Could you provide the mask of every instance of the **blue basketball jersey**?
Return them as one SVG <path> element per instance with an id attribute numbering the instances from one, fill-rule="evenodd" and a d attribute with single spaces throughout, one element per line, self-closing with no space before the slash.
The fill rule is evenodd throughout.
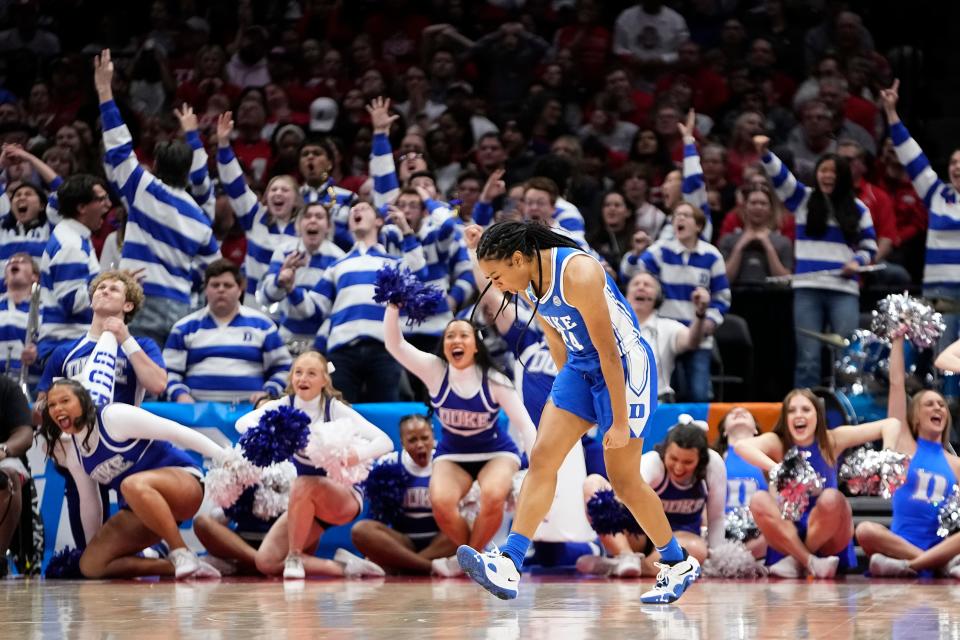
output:
<path id="1" fill-rule="evenodd" d="M 514 381 L 527 411 L 534 425 L 538 425 L 558 371 L 543 335 L 532 327 L 525 331 L 523 327 L 514 323 L 504 337 L 509 346 L 518 356 L 514 371 Z"/>
<path id="2" fill-rule="evenodd" d="M 436 456 L 455 455 L 487 454 L 494 452 L 513 452 L 519 460 L 519 450 L 516 444 L 508 434 L 500 429 L 498 425 L 500 406 L 494 399 L 490 387 L 488 372 L 484 371 L 479 389 L 472 397 L 466 398 L 462 397 L 455 392 L 450 383 L 448 366 L 437 394 L 430 397 L 431 404 L 442 427 L 442 435 L 436 451 Z"/>
<path id="3" fill-rule="evenodd" d="M 86 453 L 83 444 L 83 438 L 76 436 L 71 437 L 76 451 L 86 473 L 95 481 L 119 492 L 121 482 L 128 476 L 145 471 L 167 467 L 183 467 L 194 470 L 198 478 L 202 476 L 201 470 L 188 453 L 166 441 L 142 439 L 114 440 L 107 432 L 102 423 L 102 413 L 111 405 L 107 405 L 97 409 L 97 423 L 95 427 L 97 434 L 91 434 L 91 440 L 97 440 L 93 450 Z"/>
<path id="4" fill-rule="evenodd" d="M 551 249 L 551 284 L 540 298 L 537 311 L 560 335 L 568 351 L 567 363 L 575 368 L 583 368 L 589 371 L 597 369 L 599 365 L 598 354 L 593 344 L 580 311 L 570 304 L 564 295 L 563 273 L 573 257 L 583 255 L 595 259 L 577 248 L 560 247 Z M 609 312 L 615 338 L 620 355 L 625 356 L 642 342 L 638 322 L 631 308 L 610 276 L 606 274 L 606 282 L 603 293 Z M 525 291 L 532 302 L 537 300 L 532 282 Z"/>
<path id="5" fill-rule="evenodd" d="M 686 531 L 700 536 L 702 524 L 702 514 L 706 504 L 708 492 L 707 484 L 705 479 L 697 480 L 687 487 L 676 484 L 665 469 L 663 481 L 654 489 L 659 496 L 671 527 L 672 531 Z"/>
<path id="6" fill-rule="evenodd" d="M 78 379 L 90 355 L 96 346 L 97 341 L 86 335 L 54 350 L 46 364 L 37 391 L 47 391 L 55 379 L 62 378 Z M 116 357 L 114 397 L 113 402 L 140 406 L 146 391 L 139 383 L 132 365 L 122 349 L 118 348 Z M 160 349 L 152 339 L 147 337 L 137 337 L 136 340 L 148 357 L 160 367 L 166 368 Z"/>
<path id="7" fill-rule="evenodd" d="M 936 533 L 939 526 L 938 513 L 940 503 L 950 494 L 957 479 L 940 442 L 918 439 L 916 452 L 910 462 L 905 482 L 892 496 L 893 517 L 890 530 L 923 550 L 928 549 L 942 540 Z"/>
<path id="8" fill-rule="evenodd" d="M 736 508 L 749 506 L 752 495 L 758 491 L 766 491 L 768 487 L 767 480 L 763 471 L 742 459 L 732 447 L 727 449 L 725 460 L 725 464 L 727 476 L 727 501 L 725 507 L 727 513 Z"/>

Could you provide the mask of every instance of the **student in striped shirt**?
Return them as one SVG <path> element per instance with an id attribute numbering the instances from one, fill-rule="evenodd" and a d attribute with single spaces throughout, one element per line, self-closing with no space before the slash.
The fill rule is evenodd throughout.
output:
<path id="1" fill-rule="evenodd" d="M 909 175 L 915 189 L 929 211 L 929 226 L 926 238 L 926 252 L 923 279 L 923 294 L 939 302 L 938 307 L 944 311 L 944 320 L 947 326 L 941 337 L 938 350 L 945 349 L 960 336 L 960 149 L 955 149 L 950 157 L 948 169 L 949 184 L 943 182 L 933 170 L 928 160 L 899 117 L 896 110 L 899 83 L 896 79 L 890 89 L 881 90 L 881 102 L 889 124 L 891 137 L 897 157 Z"/>
<path id="2" fill-rule="evenodd" d="M 0 374 L 16 377 L 23 365 L 29 367 L 37 361 L 37 347 L 32 342 L 28 344 L 26 335 L 30 306 L 32 285 L 39 280 L 39 268 L 36 262 L 29 254 L 20 252 L 10 257 L 4 268 L 4 279 L 7 289 L 0 297 L 0 364 Z"/>
<path id="3" fill-rule="evenodd" d="M 245 304 L 253 307 L 256 303 L 256 293 L 260 281 L 268 272 L 271 258 L 278 244 L 283 238 L 296 236 L 295 218 L 302 204 L 296 180 L 290 175 L 275 176 L 268 182 L 261 201 L 247 185 L 243 170 L 230 144 L 230 137 L 234 127 L 232 113 L 228 111 L 219 117 L 217 127 L 218 149 L 217 157 L 219 177 L 236 215 L 237 220 L 247 234 L 247 250 L 243 267 L 246 280 L 246 293 Z"/>
<path id="4" fill-rule="evenodd" d="M 19 182 L 8 195 L 6 168 L 20 162 L 29 163 L 40 177 L 54 191 L 64 182 L 49 166 L 35 156 L 16 145 L 5 144 L 0 155 L 0 222 L 0 265 L 16 253 L 24 252 L 37 259 L 41 259 L 55 222 L 59 221 L 55 192 L 49 196 L 43 189 L 29 182 Z"/>
<path id="5" fill-rule="evenodd" d="M 688 202 L 682 202 L 672 211 L 673 239 L 660 239 L 638 257 L 634 254 L 626 254 L 620 269 L 629 278 L 643 270 L 658 278 L 662 287 L 664 301 L 658 312 L 662 317 L 674 319 L 689 327 L 698 319 L 703 321 L 703 339 L 698 347 L 679 357 L 676 362 L 677 394 L 681 401 L 708 402 L 710 392 L 710 368 L 713 344 L 712 335 L 729 309 L 731 296 L 724 260 L 718 249 L 701 239 L 707 218 L 703 210 Z M 699 287 L 708 290 L 710 302 L 705 310 L 699 304 Z"/>
<path id="6" fill-rule="evenodd" d="M 91 240 L 92 232 L 99 228 L 111 205 L 110 197 L 103 180 L 87 174 L 76 174 L 66 179 L 58 191 L 60 212 L 64 219 L 55 227 L 41 259 L 41 321 L 38 354 L 41 362 L 59 345 L 80 337 L 85 333 L 92 318 L 88 288 L 90 281 L 101 271 Z"/>
<path id="7" fill-rule="evenodd" d="M 272 320 L 264 314 L 240 304 L 245 284 L 238 266 L 222 258 L 209 265 L 204 275 L 204 289 L 208 304 L 203 308 L 186 316 L 175 324 L 164 348 L 163 357 L 167 364 L 169 377 L 167 392 L 170 399 L 179 403 L 208 402 L 255 402 L 266 395 L 282 395 L 291 361 L 290 355 Z"/>
<path id="8" fill-rule="evenodd" d="M 376 271 L 389 264 L 395 265 L 402 259 L 388 254 L 377 240 L 383 221 L 369 203 L 361 202 L 350 208 L 349 229 L 357 242 L 348 254 L 328 268 L 314 289 L 305 296 L 292 298 L 291 312 L 302 318 L 312 318 L 326 326 L 329 319 L 329 329 L 322 328 L 316 343 L 318 348 L 325 348 L 328 358 L 334 365 L 333 382 L 348 402 L 390 402 L 399 400 L 398 387 L 401 371 L 400 365 L 388 354 L 384 346 L 383 319 L 386 305 L 373 302 Z M 411 232 L 403 236 L 403 264 L 420 278 L 426 280 L 426 265 L 423 249 L 417 236 Z"/>
<path id="9" fill-rule="evenodd" d="M 845 159 L 833 153 L 822 155 L 815 167 L 816 186 L 809 187 L 800 182 L 778 158 L 768 150 L 769 138 L 755 135 L 754 142 L 765 170 L 783 204 L 796 218 L 795 273 L 799 275 L 840 269 L 840 275 L 819 274 L 807 279 L 794 280 L 794 325 L 797 330 L 796 339 L 797 353 L 795 369 L 795 387 L 810 388 L 820 384 L 821 342 L 800 333 L 800 329 L 822 332 L 829 326 L 832 332 L 845 336 L 849 335 L 857 328 L 859 320 L 859 286 L 856 276 L 858 268 L 871 264 L 877 251 L 876 236 L 869 210 L 856 196 L 851 171 Z"/>
<path id="10" fill-rule="evenodd" d="M 333 242 L 346 252 L 351 248 L 354 241 L 349 232 L 347 222 L 350 206 L 357 200 L 357 194 L 347 189 L 337 186 L 332 176 L 336 154 L 335 146 L 329 139 L 312 136 L 305 139 L 300 146 L 299 157 L 299 172 L 305 182 L 299 189 L 303 202 L 307 204 L 320 203 L 327 207 L 334 224 Z"/>
<path id="11" fill-rule="evenodd" d="M 113 98 L 112 86 L 113 68 L 109 50 L 104 50 L 95 62 L 95 81 L 104 133 L 105 165 L 109 178 L 126 203 L 127 215 L 120 265 L 122 269 L 142 272 L 146 302 L 133 327 L 135 333 L 150 337 L 160 345 L 164 342 L 175 321 L 189 311 L 193 281 L 191 275 L 195 261 L 202 266 L 219 257 L 219 246 L 213 235 L 211 220 L 187 191 L 193 156 L 192 146 L 180 140 L 159 142 L 154 149 L 155 165 L 153 174 L 142 166 L 134 153 L 132 137 Z M 195 131 L 197 121 L 194 116 L 186 126 Z"/>
<path id="12" fill-rule="evenodd" d="M 396 200 L 396 207 L 390 207 L 395 213 L 392 218 L 405 227 L 394 224 L 385 226 L 381 235 L 382 242 L 391 255 L 403 256 L 403 236 L 409 232 L 417 236 L 423 249 L 427 273 L 425 281 L 446 293 L 446 308 L 442 309 L 415 327 L 406 327 L 404 332 L 407 340 L 420 350 L 431 352 L 435 349 L 439 339 L 456 310 L 473 295 L 475 289 L 473 273 L 459 223 L 453 218 L 448 218 L 440 224 L 430 217 L 425 203 L 417 190 L 408 187 L 401 190 Z M 417 400 L 427 401 L 425 389 L 418 381 L 410 380 Z"/>
<path id="13" fill-rule="evenodd" d="M 346 254 L 330 240 L 331 228 L 328 211 L 322 203 L 307 204 L 296 220 L 297 238 L 284 239 L 283 243 L 272 255 L 268 273 L 260 282 L 257 293 L 257 302 L 279 319 L 280 332 L 286 344 L 296 343 L 302 345 L 298 352 L 312 345 L 320 326 L 314 319 L 300 319 L 292 317 L 288 308 L 294 298 L 302 298 L 304 294 L 314 288 L 327 268 Z M 294 289 L 300 290 L 294 295 Z"/>

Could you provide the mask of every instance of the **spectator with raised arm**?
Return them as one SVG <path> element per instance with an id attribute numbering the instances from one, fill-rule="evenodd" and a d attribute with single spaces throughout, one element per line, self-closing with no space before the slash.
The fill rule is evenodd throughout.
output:
<path id="1" fill-rule="evenodd" d="M 923 278 L 923 295 L 933 299 L 944 312 L 945 330 L 940 339 L 939 350 L 944 349 L 960 337 L 960 149 L 955 149 L 950 156 L 948 171 L 949 184 L 944 183 L 934 171 L 918 144 L 910 135 L 897 112 L 899 82 L 897 79 L 890 88 L 881 91 L 881 101 L 889 126 L 897 157 L 909 175 L 916 191 L 929 210 L 929 225 L 926 242 L 926 256 Z"/>
<path id="2" fill-rule="evenodd" d="M 219 257 L 219 247 L 213 235 L 211 220 L 187 191 L 194 155 L 193 146 L 180 140 L 160 141 L 154 148 L 154 173 L 149 172 L 139 161 L 134 152 L 132 137 L 113 99 L 112 85 L 114 69 L 109 50 L 104 50 L 95 60 L 94 76 L 104 131 L 105 159 L 110 179 L 128 207 L 120 265 L 123 269 L 142 272 L 146 301 L 133 330 L 162 344 L 174 323 L 189 311 L 192 285 L 191 273 L 195 264 L 204 265 Z M 199 142 L 193 110 L 178 112 L 185 130 Z"/>

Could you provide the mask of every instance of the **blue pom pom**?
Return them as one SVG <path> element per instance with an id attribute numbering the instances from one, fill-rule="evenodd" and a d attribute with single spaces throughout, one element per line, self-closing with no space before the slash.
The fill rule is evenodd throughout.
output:
<path id="1" fill-rule="evenodd" d="M 245 457 L 255 465 L 262 467 L 288 460 L 298 451 L 302 450 L 308 444 L 310 419 L 304 412 L 291 406 L 284 405 L 275 409 L 266 411 L 260 419 L 258 425 L 250 429 L 240 437 L 239 441 Z"/>
<path id="2" fill-rule="evenodd" d="M 408 269 L 396 263 L 386 265 L 377 271 L 374 295 L 374 301 L 383 304 L 392 304 L 402 307 L 407 317 L 407 324 L 419 324 L 442 309 L 444 301 L 444 292 L 432 285 L 426 285 L 422 282 Z"/>
<path id="3" fill-rule="evenodd" d="M 255 485 L 246 488 L 234 504 L 224 510 L 224 514 L 231 520 L 238 523 L 247 522 L 255 518 L 252 513 L 253 504 L 256 491 L 259 485 Z"/>
<path id="4" fill-rule="evenodd" d="M 82 549 L 77 549 L 68 546 L 61 549 L 53 555 L 47 567 L 44 575 L 46 579 L 83 579 L 79 564 L 82 553 Z"/>
<path id="5" fill-rule="evenodd" d="M 616 497 L 612 490 L 600 490 L 587 502 L 587 511 L 593 530 L 602 535 L 608 534 L 627 533 L 638 534 L 643 532 L 631 513 Z"/>
<path id="6" fill-rule="evenodd" d="M 393 527 L 399 520 L 403 512 L 403 503 L 407 485 L 407 473 L 399 462 L 380 462 L 373 467 L 364 483 L 364 492 L 369 502 L 369 517 Z"/>

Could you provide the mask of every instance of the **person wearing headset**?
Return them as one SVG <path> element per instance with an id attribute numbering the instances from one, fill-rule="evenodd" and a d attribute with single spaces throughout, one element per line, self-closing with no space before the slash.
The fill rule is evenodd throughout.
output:
<path id="1" fill-rule="evenodd" d="M 664 297 L 661 284 L 655 276 L 642 271 L 633 276 L 627 284 L 626 297 L 640 323 L 641 335 L 650 345 L 655 356 L 658 375 L 658 402 L 663 403 L 674 403 L 674 392 L 670 384 L 676 358 L 681 354 L 698 347 L 704 336 L 704 321 L 711 294 L 704 287 L 696 287 L 691 296 L 691 302 L 695 311 L 693 320 L 688 327 L 676 320 L 660 317 L 657 311 L 663 301 Z"/>

